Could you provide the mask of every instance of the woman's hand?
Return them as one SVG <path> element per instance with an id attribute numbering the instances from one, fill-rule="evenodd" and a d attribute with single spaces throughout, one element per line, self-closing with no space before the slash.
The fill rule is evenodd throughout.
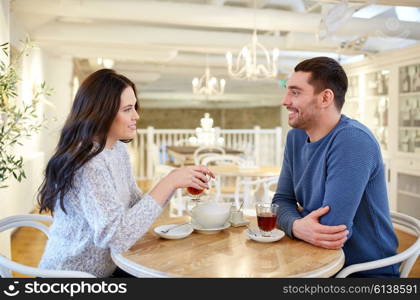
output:
<path id="1" fill-rule="evenodd" d="M 213 178 L 215 178 L 214 174 L 205 166 L 188 166 L 186 167 L 179 168 L 172 171 L 156 184 L 156 185 L 149 193 L 156 201 L 159 204 L 163 206 L 173 193 L 175 189 L 179 188 L 183 188 L 192 187 L 201 190 L 208 188 L 208 177 L 205 176 L 208 175 Z"/>
<path id="2" fill-rule="evenodd" d="M 206 175 L 211 176 L 209 177 L 215 178 L 214 174 L 204 165 L 198 166 L 192 166 L 182 167 L 174 170 L 169 173 L 164 179 L 171 184 L 174 189 L 179 188 L 183 188 L 192 187 L 201 190 L 209 188 L 208 183 L 209 179 Z"/>

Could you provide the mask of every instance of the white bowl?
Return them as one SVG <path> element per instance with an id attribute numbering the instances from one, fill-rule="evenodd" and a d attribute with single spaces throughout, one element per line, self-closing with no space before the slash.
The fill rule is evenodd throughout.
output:
<path id="1" fill-rule="evenodd" d="M 206 203 L 200 204 L 194 207 L 191 211 L 191 215 L 196 223 L 200 224 L 204 228 L 218 228 L 222 227 L 228 220 L 230 216 L 230 211 L 231 205 L 232 204 L 228 203 L 208 202 Z"/>

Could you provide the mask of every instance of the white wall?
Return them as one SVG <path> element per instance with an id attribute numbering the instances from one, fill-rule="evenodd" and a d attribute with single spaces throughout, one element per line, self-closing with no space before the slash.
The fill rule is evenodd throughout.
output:
<path id="1" fill-rule="evenodd" d="M 9 27 L 10 29 L 9 20 L 9 1 L 7 0 L 0 0 L 0 44 L 2 44 L 8 41 L 9 39 Z"/>
<path id="2" fill-rule="evenodd" d="M 25 102 L 31 99 L 32 91 L 33 86 L 45 81 L 49 87 L 53 89 L 52 95 L 46 99 L 49 104 L 42 104 L 38 113 L 45 116 L 47 120 L 45 124 L 47 128 L 43 128 L 39 134 L 34 135 L 29 139 L 25 140 L 21 148 L 16 149 L 17 154 L 22 155 L 26 163 L 25 170 L 27 178 L 20 183 L 13 179 L 8 181 L 9 185 L 7 189 L 0 190 L 0 198 L 4 198 L 7 202 L 8 214 L 12 214 L 27 213 L 31 212 L 36 202 L 36 194 L 43 178 L 43 173 L 47 162 L 55 148 L 58 140 L 58 136 L 71 105 L 71 91 L 72 63 L 70 58 L 62 58 L 51 54 L 39 48 L 34 48 L 31 52 L 31 54 L 23 59 L 22 70 L 20 75 L 22 79 L 19 97 Z"/>
<path id="3" fill-rule="evenodd" d="M 73 67 L 72 58 L 55 55 L 46 51 L 42 51 L 43 55 L 42 64 L 44 71 L 44 79 L 48 87 L 52 88 L 53 90 L 52 96 L 48 97 L 48 101 L 53 105 L 44 105 L 44 111 L 45 115 L 48 120 L 47 124 L 48 128 L 42 132 L 40 142 L 40 148 L 45 154 L 46 162 L 50 158 L 57 144 L 60 132 L 70 110 L 72 103 L 72 85 Z"/>
<path id="4" fill-rule="evenodd" d="M 9 1 L 7 0 L 0 0 L 0 44 L 2 44 L 8 42 L 9 40 L 10 32 L 9 34 L 10 29 L 9 8 Z M 8 57 L 6 57 L 6 55 L 1 52 L 0 55 L 0 61 L 7 62 L 8 62 Z"/>
<path id="5" fill-rule="evenodd" d="M 26 102 L 31 100 L 32 91 L 33 87 L 45 81 L 48 87 L 53 88 L 53 96 L 46 98 L 51 104 L 42 104 L 39 112 L 47 118 L 47 129 L 42 129 L 40 133 L 25 141 L 23 147 L 16 149 L 16 154 L 24 156 L 24 167 L 27 178 L 20 183 L 13 179 L 6 181 L 9 187 L 5 189 L 0 189 L 0 218 L 17 214 L 25 214 L 31 212 L 36 202 L 37 191 L 43 179 L 43 174 L 45 166 L 57 143 L 60 130 L 70 109 L 71 103 L 73 66 L 71 57 L 61 57 L 48 52 L 35 46 L 29 56 L 25 56 L 22 60 L 20 74 L 21 82 L 18 89 L 19 97 L 18 101 Z M 26 33 L 19 20 L 9 13 L 9 0 L 0 0 L 0 43 L 9 42 L 17 49 L 22 47 L 21 41 L 25 39 Z M 0 253 L 10 256 L 10 232 L 0 234 Z"/>

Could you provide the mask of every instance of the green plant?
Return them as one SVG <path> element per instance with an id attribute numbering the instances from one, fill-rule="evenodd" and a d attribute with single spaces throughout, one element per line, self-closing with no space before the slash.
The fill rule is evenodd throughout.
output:
<path id="1" fill-rule="evenodd" d="M 22 101 L 18 101 L 18 96 L 17 91 L 18 85 L 21 80 L 18 75 L 17 68 L 18 63 L 23 55 L 27 55 L 29 50 L 33 46 L 28 39 L 24 43 L 23 49 L 17 53 L 17 55 L 6 62 L 0 60 L 0 188 L 6 188 L 5 181 L 12 176 L 19 182 L 26 177 L 23 167 L 23 157 L 16 154 L 16 145 L 22 145 L 23 140 L 32 136 L 33 134 L 38 133 L 45 123 L 45 118 L 41 117 L 38 112 L 38 108 L 44 96 L 50 95 L 52 90 L 45 85 L 45 82 L 34 88 L 31 103 L 27 104 Z M 1 51 L 7 59 L 9 56 L 9 43 L 0 45 Z"/>

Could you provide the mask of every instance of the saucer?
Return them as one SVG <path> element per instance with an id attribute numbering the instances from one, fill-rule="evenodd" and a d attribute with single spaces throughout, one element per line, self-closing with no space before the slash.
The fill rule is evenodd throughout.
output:
<path id="1" fill-rule="evenodd" d="M 200 225 L 194 222 L 191 223 L 193 229 L 199 233 L 206 234 L 215 234 L 221 231 L 230 227 L 231 225 L 229 221 L 227 221 L 222 227 L 212 228 L 204 228 Z"/>
<path id="2" fill-rule="evenodd" d="M 251 233 L 249 227 L 246 231 L 247 236 L 251 239 L 255 241 L 265 243 L 274 242 L 279 240 L 285 236 L 284 232 L 278 229 L 274 229 L 271 234 L 271 237 L 265 237 L 261 235 L 261 233 L 257 227 L 253 227 L 251 228 L 252 232 Z"/>
<path id="3" fill-rule="evenodd" d="M 162 225 L 154 228 L 154 232 L 160 236 L 160 237 L 168 239 L 181 239 L 186 237 L 192 233 L 193 231 L 191 224 L 187 224 L 180 226 L 177 228 L 171 230 L 167 233 L 163 233 L 162 231 L 173 227 L 178 225 L 180 224 L 170 224 L 166 225 Z"/>

